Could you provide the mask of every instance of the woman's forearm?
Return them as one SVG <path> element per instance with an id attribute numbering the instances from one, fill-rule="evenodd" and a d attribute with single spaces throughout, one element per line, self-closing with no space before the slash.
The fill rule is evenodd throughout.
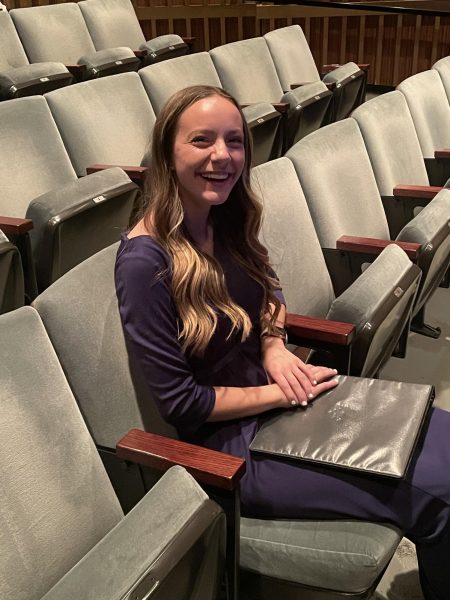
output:
<path id="1" fill-rule="evenodd" d="M 288 407 L 289 404 L 281 390 L 277 384 L 269 384 L 264 386 L 240 388 L 236 387 L 215 387 L 216 398 L 214 407 L 207 421 L 221 421 L 255 415 L 276 408 Z"/>

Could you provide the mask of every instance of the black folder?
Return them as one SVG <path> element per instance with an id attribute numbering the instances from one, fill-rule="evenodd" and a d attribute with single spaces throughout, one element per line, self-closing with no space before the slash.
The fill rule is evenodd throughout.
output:
<path id="1" fill-rule="evenodd" d="M 253 451 L 337 467 L 399 478 L 405 475 L 415 447 L 420 437 L 430 407 L 434 398 L 434 388 L 430 385 L 417 384 L 346 376 L 339 376 L 339 385 L 318 397 L 305 408 L 299 407 L 292 410 L 286 410 L 261 419 L 261 425 L 249 448 Z"/>

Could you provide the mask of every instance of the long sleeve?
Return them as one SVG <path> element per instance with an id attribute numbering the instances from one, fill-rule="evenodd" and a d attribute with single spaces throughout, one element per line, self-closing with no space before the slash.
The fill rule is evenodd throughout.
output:
<path id="1" fill-rule="evenodd" d="M 168 257 L 155 241 L 148 237 L 141 237 L 123 241 L 119 249 L 116 264 L 116 288 L 122 322 L 127 336 L 131 341 L 141 366 L 150 391 L 164 419 L 177 428 L 189 432 L 195 432 L 207 419 L 213 408 L 215 400 L 214 387 L 201 385 L 196 382 L 191 368 L 178 342 L 178 330 L 177 317 L 169 282 L 169 264 Z"/>

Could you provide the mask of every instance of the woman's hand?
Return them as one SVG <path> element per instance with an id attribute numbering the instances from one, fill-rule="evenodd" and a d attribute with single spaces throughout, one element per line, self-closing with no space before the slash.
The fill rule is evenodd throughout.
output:
<path id="1" fill-rule="evenodd" d="M 263 365 L 270 379 L 279 386 L 286 399 L 286 405 L 295 406 L 299 404 L 303 406 L 320 394 L 336 386 L 338 382 L 333 378 L 337 373 L 336 369 L 306 364 L 284 347 L 283 339 L 273 337 L 264 337 L 262 343 Z"/>

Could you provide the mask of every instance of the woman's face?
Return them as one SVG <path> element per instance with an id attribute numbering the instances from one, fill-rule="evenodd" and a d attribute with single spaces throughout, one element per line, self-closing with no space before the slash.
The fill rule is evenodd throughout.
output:
<path id="1" fill-rule="evenodd" d="M 237 108 L 228 100 L 220 96 L 211 96 L 198 101 L 183 112 L 178 121 L 173 150 L 173 167 L 175 171 L 181 200 L 186 210 L 206 212 L 211 206 L 221 204 L 226 201 L 230 192 L 241 174 L 245 164 L 244 134 L 241 116 Z"/>

